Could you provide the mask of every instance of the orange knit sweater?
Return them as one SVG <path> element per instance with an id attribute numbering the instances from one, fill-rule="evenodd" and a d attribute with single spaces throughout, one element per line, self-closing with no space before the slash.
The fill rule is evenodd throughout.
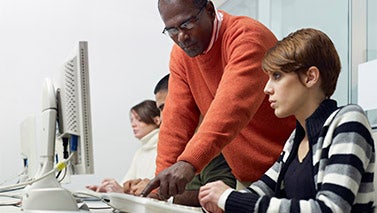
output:
<path id="1" fill-rule="evenodd" d="M 188 161 L 199 171 L 218 154 L 222 152 L 236 178 L 241 181 L 255 181 L 276 161 L 284 143 L 295 126 L 295 121 L 293 117 L 286 119 L 277 119 L 269 105 L 268 97 L 262 92 L 268 77 L 261 69 L 261 61 L 266 51 L 275 44 L 276 38 L 268 29 L 258 22 L 250 18 L 233 16 L 221 11 L 224 15 L 218 38 L 208 53 L 192 58 L 188 56 L 175 44 L 171 52 L 170 67 L 169 93 L 167 97 L 163 114 L 163 121 L 159 136 L 156 174 L 173 164 L 178 160 Z M 202 123 L 195 134 L 200 114 L 204 116 Z"/>

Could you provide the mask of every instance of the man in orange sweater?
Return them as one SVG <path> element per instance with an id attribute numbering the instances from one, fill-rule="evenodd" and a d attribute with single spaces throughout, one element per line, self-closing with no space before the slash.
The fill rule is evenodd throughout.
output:
<path id="1" fill-rule="evenodd" d="M 170 61 L 170 68 L 169 91 L 165 104 L 163 115 L 164 121 L 160 129 L 158 149 L 156 176 L 147 186 L 142 193 L 144 197 L 159 186 L 159 196 L 166 198 L 182 193 L 187 183 L 218 154 L 222 153 L 240 184 L 255 181 L 276 161 L 285 141 L 295 126 L 295 118 L 278 119 L 269 105 L 268 97 L 263 92 L 263 88 L 268 79 L 261 69 L 261 61 L 266 51 L 276 43 L 277 39 L 267 28 L 260 23 L 248 17 L 233 16 L 223 11 L 217 11 L 212 2 L 205 0 L 158 0 L 158 6 L 161 17 L 166 27 L 163 32 L 170 36 L 176 44 L 172 49 Z M 200 115 L 203 115 L 202 123 L 195 133 L 199 120 Z"/>

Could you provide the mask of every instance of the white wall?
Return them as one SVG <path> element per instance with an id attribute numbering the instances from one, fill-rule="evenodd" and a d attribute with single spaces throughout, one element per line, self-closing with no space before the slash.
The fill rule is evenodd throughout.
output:
<path id="1" fill-rule="evenodd" d="M 13 177 L 21 171 L 22 164 L 20 156 L 20 124 L 28 115 L 40 113 L 41 87 L 44 78 L 55 75 L 69 53 L 79 40 L 87 40 L 89 48 L 89 59 L 95 164 L 95 175 L 89 177 L 87 181 L 79 177 L 80 184 L 85 185 L 84 181 L 98 182 L 104 177 L 122 178 L 128 167 L 133 154 L 139 145 L 132 133 L 129 120 L 129 109 L 134 105 L 144 99 L 153 99 L 153 89 L 158 80 L 168 72 L 168 63 L 171 44 L 170 39 L 161 34 L 163 24 L 159 16 L 157 8 L 157 1 L 91 0 L 67 0 L 61 1 L 39 0 L 1 0 L 0 5 L 0 24 L 1 28 L 0 51 L 0 95 L 1 99 L 0 112 L 0 132 L 2 136 L 0 143 L 0 182 Z"/>

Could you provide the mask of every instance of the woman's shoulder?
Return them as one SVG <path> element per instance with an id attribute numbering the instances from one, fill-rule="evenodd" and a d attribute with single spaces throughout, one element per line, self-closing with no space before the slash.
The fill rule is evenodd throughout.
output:
<path id="1" fill-rule="evenodd" d="M 340 111 L 347 112 L 353 111 L 357 111 L 363 114 L 365 114 L 365 112 L 362 107 L 356 104 L 349 104 L 342 106 L 340 109 Z"/>
<path id="2" fill-rule="evenodd" d="M 336 115 L 336 117 L 341 118 L 346 121 L 361 121 L 364 123 L 365 121 L 365 125 L 369 125 L 368 119 L 365 112 L 362 107 L 356 104 L 350 104 L 340 107 Z"/>
<path id="3" fill-rule="evenodd" d="M 362 120 L 367 120 L 366 114 L 362 107 L 356 104 L 346 104 L 348 105 L 341 106 L 336 110 L 331 113 L 333 114 L 330 115 L 325 123 L 329 125 L 330 123 L 334 123 L 333 121 L 337 121 L 335 123 L 342 122 Z"/>

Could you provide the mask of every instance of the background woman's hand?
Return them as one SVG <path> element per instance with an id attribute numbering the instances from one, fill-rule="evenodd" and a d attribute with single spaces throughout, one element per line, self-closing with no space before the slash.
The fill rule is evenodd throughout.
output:
<path id="1" fill-rule="evenodd" d="M 101 185 L 94 185 L 86 186 L 86 188 L 87 188 L 94 191 L 99 192 L 106 192 L 104 193 L 112 192 L 116 192 L 123 193 L 123 188 L 115 179 L 109 178 L 105 178 L 101 183 Z"/>
<path id="2" fill-rule="evenodd" d="M 137 178 L 139 179 L 130 180 L 126 181 L 123 185 L 124 194 L 125 193 L 134 195 L 139 196 L 146 186 L 150 181 L 151 180 L 147 178 L 143 179 Z"/>

